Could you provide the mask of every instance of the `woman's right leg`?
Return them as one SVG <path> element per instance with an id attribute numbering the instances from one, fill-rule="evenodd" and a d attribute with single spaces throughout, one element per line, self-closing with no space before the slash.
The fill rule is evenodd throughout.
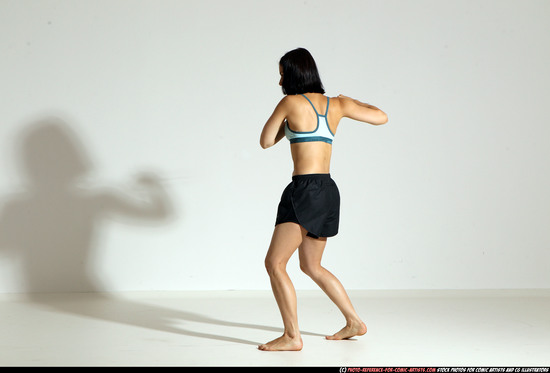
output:
<path id="1" fill-rule="evenodd" d="M 299 248 L 300 267 L 328 296 L 332 300 L 342 313 L 346 320 L 346 326 L 332 336 L 325 337 L 331 340 L 347 339 L 359 335 L 365 334 L 367 330 L 366 326 L 356 312 L 343 286 L 335 276 L 321 265 L 321 259 L 328 239 L 322 238 L 317 239 L 305 236 Z"/>
<path id="2" fill-rule="evenodd" d="M 297 223 L 284 223 L 276 225 L 270 246 L 265 259 L 266 268 L 270 278 L 271 286 L 283 320 L 284 328 L 284 332 L 283 336 L 265 344 L 258 346 L 259 350 L 270 351 L 297 350 L 301 350 L 302 346 L 302 342 L 298 326 L 296 293 L 292 283 L 286 271 L 286 265 L 292 254 L 296 251 L 302 240 L 302 233 L 303 229 Z"/>

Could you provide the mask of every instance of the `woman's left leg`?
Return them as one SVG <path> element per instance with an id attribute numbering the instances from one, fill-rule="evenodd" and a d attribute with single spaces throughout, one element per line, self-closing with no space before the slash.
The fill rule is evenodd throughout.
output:
<path id="1" fill-rule="evenodd" d="M 258 346 L 259 350 L 270 351 L 297 350 L 302 350 L 302 342 L 300 332 L 298 327 L 297 308 L 297 301 L 294 287 L 286 271 L 286 266 L 288 261 L 300 244 L 302 240 L 302 233 L 303 229 L 298 224 L 289 222 L 289 223 L 278 224 L 275 228 L 270 246 L 265 259 L 265 265 L 270 278 L 271 286 L 283 320 L 284 328 L 284 332 L 283 336 L 265 344 Z"/>

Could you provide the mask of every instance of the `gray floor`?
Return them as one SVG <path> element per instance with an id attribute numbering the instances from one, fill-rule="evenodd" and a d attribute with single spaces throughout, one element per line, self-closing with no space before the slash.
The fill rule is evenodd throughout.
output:
<path id="1" fill-rule="evenodd" d="M 545 290 L 518 291 L 349 291 L 356 308 L 368 326 L 368 334 L 349 341 L 326 341 L 323 336 L 340 330 L 344 321 L 335 306 L 319 291 L 299 291 L 299 314 L 304 346 L 301 352 L 265 352 L 257 350 L 256 346 L 279 336 L 282 329 L 277 307 L 270 291 L 191 292 L 96 294 L 57 294 L 32 296 L 0 295 L 0 366 L 362 366 L 469 366 L 550 366 L 550 290 Z"/>

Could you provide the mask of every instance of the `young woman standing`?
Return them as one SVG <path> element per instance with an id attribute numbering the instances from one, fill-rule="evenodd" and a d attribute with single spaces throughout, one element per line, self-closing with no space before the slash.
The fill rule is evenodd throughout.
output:
<path id="1" fill-rule="evenodd" d="M 284 191 L 278 208 L 275 228 L 265 261 L 273 292 L 283 319 L 284 331 L 282 336 L 257 348 L 267 351 L 301 350 L 303 345 L 297 321 L 297 302 L 295 290 L 286 270 L 287 262 L 298 248 L 300 268 L 329 296 L 346 318 L 346 326 L 326 339 L 337 340 L 365 334 L 368 329 L 356 312 L 344 288 L 337 278 L 321 265 L 321 260 L 328 238 L 338 233 L 340 198 L 338 189 L 330 174 L 330 163 L 332 151 L 332 143 L 340 121 L 344 117 L 375 125 L 387 123 L 387 115 L 378 108 L 342 95 L 332 98 L 326 97 L 314 59 L 306 49 L 299 48 L 286 53 L 280 60 L 279 67 L 281 78 L 279 83 L 285 96 L 278 104 L 262 130 L 259 144 L 265 149 L 274 145 L 285 136 L 289 139 L 294 168 L 291 182 Z"/>

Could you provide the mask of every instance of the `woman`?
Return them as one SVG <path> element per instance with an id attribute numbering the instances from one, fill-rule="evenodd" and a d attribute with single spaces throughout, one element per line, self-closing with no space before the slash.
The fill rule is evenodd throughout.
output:
<path id="1" fill-rule="evenodd" d="M 289 139 L 294 168 L 292 180 L 283 193 L 278 209 L 276 223 L 270 246 L 265 261 L 273 292 L 283 319 L 284 335 L 257 348 L 266 351 L 301 350 L 303 346 L 297 320 L 297 303 L 295 290 L 286 270 L 286 264 L 297 248 L 299 252 L 300 268 L 317 283 L 342 312 L 346 320 L 346 326 L 338 332 L 325 338 L 332 340 L 346 339 L 366 333 L 367 327 L 358 316 L 340 281 L 320 264 L 327 238 L 337 234 L 340 200 L 337 187 L 330 175 L 330 163 L 333 139 L 341 119 L 345 117 L 375 125 L 387 123 L 387 115 L 378 108 L 341 95 L 332 99 L 326 96 L 314 59 L 306 49 L 299 48 L 285 54 L 280 60 L 279 67 L 281 78 L 279 83 L 285 96 L 278 104 L 262 130 L 260 144 L 265 149 L 274 145 L 285 136 Z"/>

